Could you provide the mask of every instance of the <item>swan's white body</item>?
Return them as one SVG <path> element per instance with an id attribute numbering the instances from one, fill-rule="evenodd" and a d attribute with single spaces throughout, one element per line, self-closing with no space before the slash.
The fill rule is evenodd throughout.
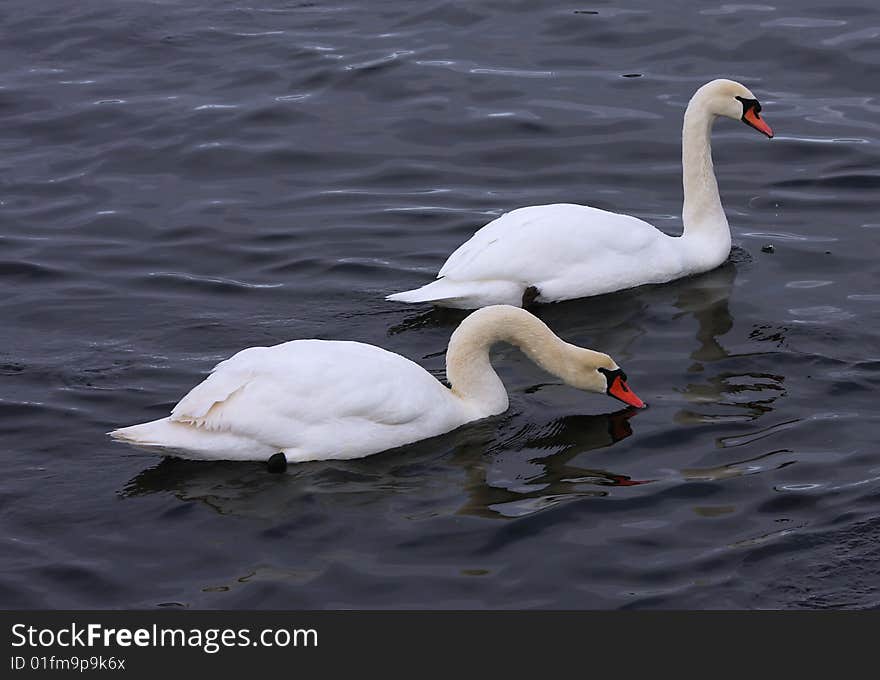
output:
<path id="1" fill-rule="evenodd" d="M 436 378 L 408 359 L 374 346 L 353 341 L 294 340 L 272 347 L 249 347 L 217 365 L 209 377 L 181 399 L 168 418 L 116 431 L 113 436 L 142 445 L 174 449 L 196 459 L 262 460 L 282 450 L 290 461 L 326 458 L 355 458 L 444 432 L 468 420 L 465 407 Z"/>
<path id="2" fill-rule="evenodd" d="M 687 274 L 714 268 L 726 259 L 730 250 L 730 237 L 699 242 L 669 236 L 638 218 L 574 204 L 555 204 L 521 208 L 505 214 L 485 226 L 452 254 L 440 270 L 438 280 L 417 290 L 391 295 L 387 299 L 406 302 L 430 302 L 438 305 L 470 309 L 492 304 L 520 305 L 526 288 L 533 286 L 539 291 L 537 302 L 553 302 L 602 294 L 649 283 L 663 283 Z"/>
<path id="3" fill-rule="evenodd" d="M 249 347 L 217 365 L 209 377 L 186 395 L 167 418 L 116 430 L 109 434 L 118 440 L 191 459 L 264 460 L 281 451 L 289 462 L 326 459 L 354 459 L 447 432 L 466 423 L 505 411 L 508 406 L 508 395 L 489 361 L 489 347 L 500 340 L 516 344 L 539 364 L 579 388 L 603 393 L 607 384 L 596 368 L 617 369 L 616 364 L 606 355 L 567 344 L 554 335 L 542 322 L 524 310 L 502 306 L 475 311 L 453 334 L 447 354 L 447 374 L 452 384 L 451 390 L 413 361 L 371 345 L 345 341 L 297 340 L 270 347 Z"/>
<path id="4" fill-rule="evenodd" d="M 741 84 L 726 80 L 715 80 L 699 89 L 690 101 L 684 117 L 682 150 L 684 195 L 683 234 L 673 238 L 640 219 L 587 206 L 560 204 L 525 207 L 506 213 L 478 230 L 474 236 L 453 252 L 439 272 L 437 280 L 417 289 L 387 296 L 389 300 L 411 303 L 426 302 L 438 305 L 469 309 L 494 304 L 521 305 L 525 291 L 534 287 L 538 302 L 553 302 L 608 293 L 645 284 L 661 283 L 716 268 L 728 258 L 731 246 L 730 230 L 721 203 L 711 157 L 710 132 L 717 115 L 739 118 L 743 105 L 735 97 L 754 100 L 753 95 Z"/>

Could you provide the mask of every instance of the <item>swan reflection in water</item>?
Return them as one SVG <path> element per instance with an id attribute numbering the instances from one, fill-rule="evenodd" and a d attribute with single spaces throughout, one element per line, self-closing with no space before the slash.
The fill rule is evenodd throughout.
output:
<path id="1" fill-rule="evenodd" d="M 672 400 L 673 392 L 687 403 L 673 416 L 678 424 L 694 424 L 725 421 L 752 421 L 773 410 L 775 401 L 784 394 L 784 375 L 757 368 L 758 358 L 766 354 L 767 345 L 755 345 L 766 334 L 776 343 L 784 340 L 785 328 L 770 334 L 769 327 L 737 329 L 730 302 L 738 272 L 749 265 L 750 257 L 742 248 L 734 247 L 731 258 L 721 267 L 701 275 L 669 283 L 571 303 L 548 306 L 541 318 L 564 337 L 593 343 L 629 362 L 629 355 L 641 361 L 629 370 L 648 394 L 666 391 L 666 398 Z M 737 346 L 738 351 L 727 350 L 726 344 Z M 682 357 L 688 357 L 690 363 L 682 363 Z M 637 341 L 638 349 L 630 349 Z"/>
<path id="2" fill-rule="evenodd" d="M 576 460 L 581 454 L 611 446 L 633 434 L 629 420 L 638 414 L 638 410 L 630 407 L 608 414 L 565 416 L 542 427 L 528 426 L 492 447 L 485 456 L 458 461 L 466 471 L 467 502 L 459 509 L 459 513 L 495 518 L 527 515 L 562 502 L 582 497 L 600 497 L 608 495 L 608 487 L 636 486 L 653 480 L 634 479 L 630 476 L 584 465 Z"/>
<path id="3" fill-rule="evenodd" d="M 305 504 L 312 508 L 326 502 L 328 511 L 345 512 L 347 508 L 394 502 L 402 495 L 418 495 L 420 506 L 442 505 L 447 511 L 486 517 L 512 517 L 533 512 L 568 498 L 607 494 L 603 487 L 637 485 L 643 482 L 611 471 L 576 466 L 572 461 L 579 454 L 613 445 L 632 434 L 631 420 L 639 411 L 631 407 L 611 413 L 564 417 L 540 426 L 526 426 L 511 434 L 498 437 L 508 418 L 495 418 L 410 446 L 352 461 L 320 461 L 290 465 L 285 474 L 271 474 L 259 463 L 191 461 L 168 457 L 134 477 L 120 493 L 127 498 L 169 491 L 182 501 L 199 501 L 220 513 L 253 517 L 276 518 L 300 514 Z M 508 483 L 492 479 L 493 472 L 511 469 L 517 481 Z M 448 500 L 450 486 L 461 489 L 466 500 Z M 465 482 L 448 483 L 452 475 L 460 480 L 463 472 Z"/>
<path id="4" fill-rule="evenodd" d="M 680 410 L 676 416 L 676 423 L 715 422 L 719 420 L 747 421 L 756 419 L 773 409 L 775 401 L 784 394 L 784 375 L 759 371 L 747 366 L 754 363 L 748 358 L 761 352 L 738 355 L 729 353 L 718 339 L 734 328 L 734 319 L 728 307 L 736 274 L 735 262 L 729 262 L 724 266 L 699 278 L 694 285 L 683 289 L 679 294 L 675 305 L 683 315 L 690 315 L 699 323 L 696 335 L 697 345 L 689 356 L 695 361 L 689 368 L 690 373 L 702 374 L 702 380 L 688 383 L 681 392 L 696 408 Z M 744 370 L 723 369 L 712 375 L 706 366 L 717 362 L 743 366 Z M 743 257 L 742 252 L 738 251 L 734 254 Z M 705 413 L 709 407 L 714 413 Z M 732 407 L 736 410 L 731 413 L 728 407 Z M 717 406 L 726 407 L 716 411 Z"/>

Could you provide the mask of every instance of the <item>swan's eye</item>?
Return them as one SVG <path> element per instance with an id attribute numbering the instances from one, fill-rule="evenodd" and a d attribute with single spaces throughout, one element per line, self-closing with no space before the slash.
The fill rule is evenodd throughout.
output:
<path id="1" fill-rule="evenodd" d="M 611 388 L 616 378 L 620 377 L 623 382 L 626 382 L 627 377 L 623 370 L 618 367 L 616 370 L 611 370 L 604 368 L 600 368 L 596 369 L 606 378 L 607 389 Z"/>
<path id="2" fill-rule="evenodd" d="M 744 123 L 757 130 L 769 138 L 773 138 L 773 132 L 769 125 L 761 119 L 760 113 L 762 108 L 759 102 L 755 99 L 748 99 L 737 96 L 736 99 L 742 103 L 743 111 L 741 119 Z"/>
<path id="3" fill-rule="evenodd" d="M 746 115 L 750 110 L 754 110 L 755 113 L 761 113 L 761 106 L 759 102 L 755 99 L 749 99 L 738 96 L 734 97 L 739 101 L 740 101 L 743 107 L 743 118 L 744 120 Z"/>

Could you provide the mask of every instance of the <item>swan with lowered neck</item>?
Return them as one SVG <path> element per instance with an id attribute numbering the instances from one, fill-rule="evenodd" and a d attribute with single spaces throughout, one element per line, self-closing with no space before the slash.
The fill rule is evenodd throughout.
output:
<path id="1" fill-rule="evenodd" d="M 683 181 L 684 195 L 682 236 L 673 238 L 638 218 L 580 205 L 556 204 L 520 208 L 505 214 L 484 226 L 448 258 L 435 281 L 417 289 L 389 295 L 388 300 L 471 309 L 493 304 L 526 305 L 530 302 L 554 302 L 602 294 L 646 284 L 661 283 L 716 268 L 727 259 L 731 246 L 730 230 L 720 199 L 711 156 L 710 133 L 715 119 L 719 116 L 740 120 L 769 137 L 774 133 L 760 116 L 761 106 L 748 88 L 734 81 L 718 79 L 701 86 L 692 97 L 685 112 L 682 139 Z"/>
<path id="2" fill-rule="evenodd" d="M 296 340 L 269 347 L 249 347 L 217 365 L 206 380 L 194 388 L 175 406 L 169 417 L 115 430 L 109 434 L 116 440 L 190 459 L 265 461 L 281 452 L 288 462 L 333 459 L 354 459 L 445 433 L 466 423 L 500 413 L 508 408 L 508 394 L 490 362 L 489 350 L 497 341 L 512 343 L 543 368 L 577 389 L 608 394 L 638 408 L 646 406 L 627 386 L 625 374 L 608 355 L 571 345 L 557 337 L 544 323 L 528 312 L 512 306 L 492 306 L 470 314 L 453 333 L 447 351 L 447 376 L 451 385 L 449 389 L 415 362 L 375 346 L 349 341 Z"/>

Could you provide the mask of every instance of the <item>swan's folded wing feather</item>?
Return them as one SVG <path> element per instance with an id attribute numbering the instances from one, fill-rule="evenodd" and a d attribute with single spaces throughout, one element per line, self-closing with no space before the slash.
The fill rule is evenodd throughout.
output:
<path id="1" fill-rule="evenodd" d="M 582 268 L 594 258 L 618 255 L 632 257 L 653 244 L 663 234 L 653 226 L 635 217 L 574 204 L 556 204 L 521 208 L 505 214 L 483 227 L 470 239 L 453 252 L 441 269 L 438 276 L 458 280 L 514 280 L 532 283 L 558 276 L 559 272 L 571 266 Z"/>
<path id="2" fill-rule="evenodd" d="M 201 424 L 215 405 L 224 402 L 233 394 L 244 387 L 255 376 L 259 361 L 255 355 L 260 355 L 270 348 L 254 347 L 243 350 L 232 357 L 216 365 L 209 376 L 183 397 L 173 409 L 171 415 L 171 420 Z"/>

